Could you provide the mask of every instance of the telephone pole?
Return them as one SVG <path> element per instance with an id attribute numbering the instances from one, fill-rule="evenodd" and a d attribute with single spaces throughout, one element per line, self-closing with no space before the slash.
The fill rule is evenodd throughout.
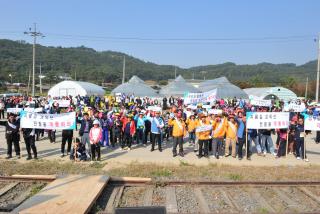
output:
<path id="1" fill-rule="evenodd" d="M 40 91 L 40 95 L 42 95 L 42 77 L 43 79 L 42 72 L 42 67 L 40 62 L 40 66 L 39 70 L 40 74 L 39 77 Z"/>
<path id="2" fill-rule="evenodd" d="M 318 40 L 318 55 L 317 68 L 317 72 L 316 87 L 316 102 L 320 101 L 319 100 L 319 80 L 320 64 L 320 35 L 319 33 Z"/>
<path id="3" fill-rule="evenodd" d="M 177 72 L 177 68 L 175 66 L 175 80 L 176 78 Z"/>
<path id="4" fill-rule="evenodd" d="M 307 76 L 306 83 L 305 95 L 305 99 L 307 99 L 308 93 L 308 78 Z"/>
<path id="5" fill-rule="evenodd" d="M 123 62 L 123 71 L 122 84 L 125 82 L 125 57 L 124 55 Z"/>
<path id="6" fill-rule="evenodd" d="M 28 32 L 25 32 L 23 33 L 29 35 L 33 37 L 33 62 L 32 79 L 32 95 L 34 98 L 35 94 L 35 65 L 36 49 L 36 40 L 38 36 L 43 37 L 45 36 L 40 32 L 37 32 L 36 29 L 36 23 L 34 23 L 34 27 L 33 32 L 30 27 Z"/>

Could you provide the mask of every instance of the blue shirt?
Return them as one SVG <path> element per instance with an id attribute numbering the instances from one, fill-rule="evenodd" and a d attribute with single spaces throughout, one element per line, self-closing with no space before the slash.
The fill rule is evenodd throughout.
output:
<path id="1" fill-rule="evenodd" d="M 239 138 L 243 138 L 245 129 L 245 125 L 241 118 L 238 118 L 237 121 L 239 125 L 238 124 L 237 137 Z"/>

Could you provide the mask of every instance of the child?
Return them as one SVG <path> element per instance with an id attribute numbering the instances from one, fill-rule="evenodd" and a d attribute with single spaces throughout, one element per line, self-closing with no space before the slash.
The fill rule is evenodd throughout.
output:
<path id="1" fill-rule="evenodd" d="M 127 119 L 123 124 L 122 130 L 124 134 L 124 138 L 123 142 L 122 149 L 127 148 L 129 149 L 127 150 L 131 150 L 132 140 L 133 142 L 133 136 L 135 135 L 136 129 L 134 120 L 132 120 L 133 115 L 129 114 L 131 115 L 128 115 Z"/>
<path id="2" fill-rule="evenodd" d="M 100 142 L 102 138 L 102 130 L 100 126 L 100 122 L 96 119 L 93 123 L 93 127 L 90 130 L 89 136 L 91 147 L 91 157 L 92 161 L 95 161 L 96 159 L 96 152 L 97 154 L 97 160 L 100 161 L 101 154 L 100 151 Z"/>
<path id="3" fill-rule="evenodd" d="M 85 147 L 83 143 L 82 145 L 79 138 L 76 138 L 74 144 L 74 146 L 70 154 L 70 160 L 81 161 L 85 161 L 87 160 L 87 156 L 85 151 Z"/>
<path id="4" fill-rule="evenodd" d="M 287 138 L 287 129 L 280 129 L 278 130 L 279 136 L 279 146 L 278 151 L 276 157 L 277 158 L 282 157 L 280 156 L 285 156 L 286 154 Z"/>

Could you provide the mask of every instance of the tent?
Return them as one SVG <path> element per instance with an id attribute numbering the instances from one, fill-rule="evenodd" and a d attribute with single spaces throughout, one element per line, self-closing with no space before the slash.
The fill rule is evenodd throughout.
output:
<path id="1" fill-rule="evenodd" d="M 144 96 L 153 97 L 157 97 L 159 96 L 154 89 L 149 86 L 142 80 L 138 77 L 134 75 L 129 81 L 118 86 L 114 89 L 112 91 L 113 94 L 118 93 L 122 93 L 128 95 L 134 94 L 132 95 L 137 96 L 143 97 Z"/>
<path id="2" fill-rule="evenodd" d="M 49 89 L 48 93 L 51 97 L 55 97 L 70 96 L 68 95 L 75 96 L 79 95 L 82 96 L 86 96 L 86 95 L 90 96 L 91 95 L 102 96 L 106 93 L 102 87 L 92 83 L 79 81 L 62 81 Z"/>
<path id="3" fill-rule="evenodd" d="M 175 79 L 175 80 L 162 88 L 159 92 L 160 95 L 167 96 L 182 96 L 186 93 L 199 93 L 200 91 L 189 83 L 186 82 L 184 78 L 180 75 Z"/>
<path id="4" fill-rule="evenodd" d="M 248 97 L 248 95 L 241 89 L 235 85 L 229 82 L 227 78 L 225 77 L 221 77 L 212 80 L 208 80 L 201 83 L 200 82 L 199 88 L 202 92 L 206 92 L 215 89 L 217 90 L 217 99 L 230 98 L 235 98 L 233 97 L 247 99 Z"/>
<path id="5" fill-rule="evenodd" d="M 289 89 L 281 87 L 267 87 L 263 88 L 248 88 L 243 90 L 248 94 L 248 95 L 250 99 L 278 99 L 286 101 L 297 99 L 297 95 Z"/>

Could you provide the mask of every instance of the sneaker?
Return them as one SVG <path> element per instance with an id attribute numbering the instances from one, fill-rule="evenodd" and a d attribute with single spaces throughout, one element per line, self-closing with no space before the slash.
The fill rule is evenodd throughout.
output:
<path id="1" fill-rule="evenodd" d="M 289 151 L 289 155 L 292 155 L 294 153 L 290 152 Z"/>
<path id="2" fill-rule="evenodd" d="M 33 157 L 29 156 L 25 159 L 27 160 L 31 160 L 32 158 Z"/>
<path id="3" fill-rule="evenodd" d="M 238 160 L 242 160 L 242 157 L 239 157 Z"/>
<path id="4" fill-rule="evenodd" d="M 184 157 L 184 153 L 179 153 L 179 156 Z"/>
<path id="5" fill-rule="evenodd" d="M 174 152 L 173 157 L 176 157 L 178 155 L 175 153 Z"/>
<path id="6" fill-rule="evenodd" d="M 305 162 L 309 162 L 309 161 L 306 157 Z"/>
<path id="7" fill-rule="evenodd" d="M 298 160 L 301 160 L 301 158 L 299 157 L 295 158 Z"/>
<path id="8" fill-rule="evenodd" d="M 251 157 L 246 157 L 248 158 L 246 159 L 251 161 Z"/>
<path id="9" fill-rule="evenodd" d="M 6 159 L 11 159 L 13 157 L 11 156 L 7 156 Z"/>
<path id="10" fill-rule="evenodd" d="M 129 146 L 128 150 L 130 151 L 131 149 Z"/>
<path id="11" fill-rule="evenodd" d="M 266 156 L 266 152 L 263 152 L 263 156 L 265 157 Z"/>
<path id="12" fill-rule="evenodd" d="M 19 155 L 17 155 L 17 159 L 20 159 L 22 157 Z"/>
<path id="13" fill-rule="evenodd" d="M 60 157 L 62 158 L 66 155 L 63 154 L 62 153 Z"/>

